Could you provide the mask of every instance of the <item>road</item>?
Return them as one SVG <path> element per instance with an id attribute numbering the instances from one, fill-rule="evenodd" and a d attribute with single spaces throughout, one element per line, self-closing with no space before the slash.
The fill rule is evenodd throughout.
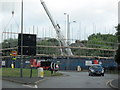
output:
<path id="1" fill-rule="evenodd" d="M 54 77 L 50 78 L 46 81 L 40 84 L 38 84 L 38 87 L 41 88 L 109 88 L 107 85 L 107 84 L 109 80 L 117 78 L 119 76 L 115 75 L 105 74 L 105 75 L 104 77 L 98 76 L 88 76 L 88 72 L 61 72 L 65 74 L 65 76 L 61 77 Z"/>
<path id="2" fill-rule="evenodd" d="M 104 78 L 103 76 L 88 76 L 88 72 L 73 72 L 69 71 L 71 72 L 60 72 L 64 74 L 64 76 L 56 77 L 47 77 L 46 80 L 45 80 L 41 82 L 36 85 L 24 85 L 16 83 L 5 81 L 3 81 L 3 87 L 10 88 L 110 88 L 107 85 L 108 81 L 110 81 L 110 80 L 118 78 L 118 75 L 114 74 L 105 74 Z"/>
<path id="3" fill-rule="evenodd" d="M 2 80 L 2 88 L 29 88 L 21 84 L 8 81 Z"/>

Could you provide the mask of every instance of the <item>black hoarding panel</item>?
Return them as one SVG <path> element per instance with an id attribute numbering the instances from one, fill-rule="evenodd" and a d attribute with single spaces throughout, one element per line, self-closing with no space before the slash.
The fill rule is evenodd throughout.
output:
<path id="1" fill-rule="evenodd" d="M 36 35 L 34 34 L 23 34 L 23 43 L 22 41 L 23 45 L 23 55 L 36 55 Z M 21 55 L 21 34 L 19 34 L 18 37 L 18 55 Z"/>

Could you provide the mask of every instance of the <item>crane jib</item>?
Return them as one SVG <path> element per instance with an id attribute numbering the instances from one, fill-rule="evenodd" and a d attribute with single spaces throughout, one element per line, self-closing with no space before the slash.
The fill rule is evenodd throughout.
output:
<path id="1" fill-rule="evenodd" d="M 72 52 L 70 48 L 68 48 L 68 45 L 67 42 L 65 41 L 64 36 L 62 34 L 60 30 L 60 27 L 59 24 L 55 24 L 54 19 L 52 17 L 49 11 L 48 11 L 47 6 L 45 5 L 45 2 L 43 0 L 40 0 L 41 1 L 41 3 L 47 15 L 47 14 L 54 28 L 56 31 L 60 46 L 63 45 L 64 47 L 67 47 L 65 50 L 66 50 L 68 56 L 69 55 L 69 56 L 73 56 Z M 62 52 L 62 55 L 63 55 L 63 52 Z M 62 48 L 61 48 L 62 49 Z M 61 50 L 62 51 L 62 50 Z"/>

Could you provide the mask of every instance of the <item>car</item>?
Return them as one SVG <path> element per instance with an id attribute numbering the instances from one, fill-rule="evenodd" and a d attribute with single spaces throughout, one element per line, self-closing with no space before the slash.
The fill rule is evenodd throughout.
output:
<path id="1" fill-rule="evenodd" d="M 104 69 L 101 65 L 97 64 L 99 65 L 94 65 L 90 66 L 88 71 L 89 75 L 89 76 L 93 76 L 97 75 L 104 76 Z"/>

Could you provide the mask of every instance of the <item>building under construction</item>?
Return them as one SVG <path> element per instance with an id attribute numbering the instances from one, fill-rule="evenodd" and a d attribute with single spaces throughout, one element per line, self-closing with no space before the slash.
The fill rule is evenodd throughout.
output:
<path id="1" fill-rule="evenodd" d="M 109 34 L 103 35 L 99 33 L 96 34 L 94 33 L 90 36 L 95 39 L 93 42 L 91 38 L 89 38 L 86 40 L 73 39 L 67 38 L 67 40 L 61 32 L 59 24 L 56 24 L 53 19 L 44 2 L 41 0 L 41 3 L 49 18 L 55 30 L 57 37 L 48 37 L 44 36 L 40 37 L 38 34 L 38 32 L 35 33 L 35 27 L 37 27 L 38 26 L 33 26 L 33 32 L 32 34 L 27 32 L 28 33 L 19 33 L 19 26 L 16 22 L 15 18 L 14 17 L 14 11 L 12 11 L 12 18 L 10 19 L 10 23 L 12 19 L 16 24 L 18 30 L 16 30 L 17 32 L 12 31 L 12 25 L 11 28 L 7 28 L 5 27 L 2 33 L 2 38 L 3 42 L 1 43 L 2 47 L 1 51 L 2 65 L 4 67 L 11 67 L 11 64 L 15 63 L 14 64 L 16 68 L 19 68 L 21 64 L 21 57 L 22 55 L 23 63 L 23 67 L 25 68 L 29 68 L 30 66 L 30 59 L 36 59 L 37 61 L 44 60 L 49 60 L 55 62 L 59 64 L 61 70 L 76 70 L 77 66 L 81 66 L 81 68 L 87 69 L 89 65 L 94 64 L 102 64 L 104 68 L 117 67 L 117 63 L 114 60 L 115 54 L 118 46 L 116 36 L 114 35 Z M 107 40 L 107 35 L 113 37 L 114 40 Z M 30 35 L 34 35 L 35 37 L 33 41 L 33 38 L 30 38 Z M 103 40 L 99 41 L 94 41 L 96 40 L 100 40 L 98 38 L 104 39 L 104 42 Z M 28 35 L 29 36 L 25 37 L 24 36 L 24 35 Z M 23 50 L 22 54 L 21 51 L 21 50 Z M 39 29 L 38 27 L 36 31 Z M 23 38 L 21 38 L 22 36 L 23 36 Z M 24 43 L 26 42 L 27 44 Z"/>

